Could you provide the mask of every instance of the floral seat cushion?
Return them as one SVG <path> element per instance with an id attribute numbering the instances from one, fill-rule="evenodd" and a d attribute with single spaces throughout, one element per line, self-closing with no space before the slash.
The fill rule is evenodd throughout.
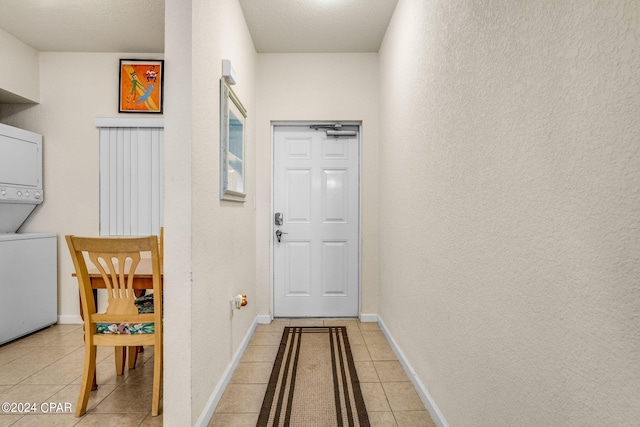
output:
<path id="1" fill-rule="evenodd" d="M 117 323 L 112 324 L 108 323 L 97 323 L 97 333 L 102 334 L 153 334 L 155 330 L 154 323 L 140 323 L 136 324 L 126 323 L 121 324 Z M 153 305 L 153 294 L 148 294 L 136 299 L 135 303 L 139 314 L 150 314 L 154 312 Z"/>

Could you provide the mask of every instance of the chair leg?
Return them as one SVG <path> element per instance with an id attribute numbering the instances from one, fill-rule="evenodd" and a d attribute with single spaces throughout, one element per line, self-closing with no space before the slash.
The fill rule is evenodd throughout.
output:
<path id="1" fill-rule="evenodd" d="M 163 358 L 162 356 L 163 350 L 161 342 L 160 345 L 156 345 L 154 348 L 154 371 L 153 390 L 152 407 L 152 411 L 151 415 L 156 417 L 159 413 L 159 405 L 162 394 L 162 382 L 163 362 Z"/>
<path id="2" fill-rule="evenodd" d="M 128 365 L 129 369 L 134 369 L 137 361 L 138 351 L 139 347 L 135 346 L 131 346 L 127 348 L 128 356 Z"/>
<path id="3" fill-rule="evenodd" d="M 114 349 L 115 364 L 116 370 L 116 374 L 119 375 L 123 375 L 124 371 L 125 362 L 126 356 L 126 347 L 120 346 L 116 346 Z"/>
<path id="4" fill-rule="evenodd" d="M 84 366 L 81 386 L 75 413 L 76 417 L 80 417 L 86 413 L 86 409 L 90 394 L 93 380 L 96 369 L 96 346 L 92 345 L 92 343 L 85 343 L 85 353 Z"/>

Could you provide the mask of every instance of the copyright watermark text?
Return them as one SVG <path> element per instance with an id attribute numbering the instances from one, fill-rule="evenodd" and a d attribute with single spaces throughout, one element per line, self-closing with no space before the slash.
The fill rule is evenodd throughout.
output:
<path id="1" fill-rule="evenodd" d="M 41 403 L 31 402 L 3 402 L 0 407 L 1 412 L 6 413 L 72 413 L 72 404 L 69 402 L 45 402 Z"/>

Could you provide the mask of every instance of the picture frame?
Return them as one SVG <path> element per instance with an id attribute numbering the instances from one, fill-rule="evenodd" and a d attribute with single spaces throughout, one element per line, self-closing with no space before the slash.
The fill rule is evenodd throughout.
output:
<path id="1" fill-rule="evenodd" d="M 246 180 L 245 172 L 246 158 L 245 148 L 247 111 L 224 77 L 220 81 L 220 199 L 244 203 L 246 196 L 245 184 Z"/>
<path id="2" fill-rule="evenodd" d="M 149 60 L 127 59 L 120 59 L 119 74 L 119 113 L 142 113 L 161 114 L 163 110 L 163 91 L 164 69 L 164 60 Z"/>

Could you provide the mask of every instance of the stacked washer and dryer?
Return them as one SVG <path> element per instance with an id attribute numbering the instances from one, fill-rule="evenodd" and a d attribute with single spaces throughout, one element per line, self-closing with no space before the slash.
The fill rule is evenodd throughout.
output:
<path id="1" fill-rule="evenodd" d="M 57 250 L 56 235 L 47 233 L 25 233 L 19 232 L 20 227 L 43 200 L 42 135 L 5 125 L 0 123 L 0 345 L 53 324 L 57 323 Z"/>

